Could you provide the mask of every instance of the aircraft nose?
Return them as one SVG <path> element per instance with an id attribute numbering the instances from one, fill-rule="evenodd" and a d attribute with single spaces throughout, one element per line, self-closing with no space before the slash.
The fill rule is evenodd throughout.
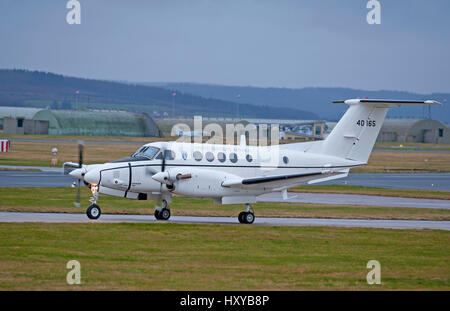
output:
<path id="1" fill-rule="evenodd" d="M 92 170 L 88 170 L 84 176 L 84 180 L 89 183 L 92 184 L 98 184 L 100 179 L 100 171 L 97 169 L 90 169 Z"/>

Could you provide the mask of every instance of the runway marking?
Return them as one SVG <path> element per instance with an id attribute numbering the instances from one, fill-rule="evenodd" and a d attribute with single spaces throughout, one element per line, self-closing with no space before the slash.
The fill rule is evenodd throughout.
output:
<path id="1" fill-rule="evenodd" d="M 31 222 L 54 223 L 173 223 L 188 224 L 192 223 L 199 224 L 233 224 L 245 226 L 252 226 L 238 223 L 237 217 L 211 217 L 189 216 L 172 216 L 169 221 L 157 221 L 154 216 L 146 215 L 116 215 L 108 214 L 102 215 L 100 219 L 96 220 L 89 220 L 86 215 L 82 214 L 56 213 L 31 213 L 9 212 L 0 212 L 0 223 L 27 223 Z M 356 219 L 333 219 L 311 218 L 273 218 L 257 217 L 253 225 L 266 226 L 323 226 L 344 227 L 367 228 L 406 229 L 433 229 L 450 231 L 450 221 L 434 221 L 412 220 L 378 220 Z"/>

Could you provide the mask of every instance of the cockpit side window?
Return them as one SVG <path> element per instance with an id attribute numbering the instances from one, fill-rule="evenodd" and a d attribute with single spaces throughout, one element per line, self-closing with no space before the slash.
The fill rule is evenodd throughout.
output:
<path id="1" fill-rule="evenodd" d="M 174 152 L 171 150 L 166 150 L 164 151 L 165 159 L 168 160 L 174 160 L 175 158 L 175 152 Z M 161 159 L 163 158 L 162 153 L 161 151 L 157 156 L 156 159 Z"/>
<path id="2" fill-rule="evenodd" d="M 160 148 L 149 146 L 144 146 L 142 147 L 131 156 L 134 157 L 144 157 L 149 159 L 153 159 L 154 156 L 158 153 L 159 149 Z"/>

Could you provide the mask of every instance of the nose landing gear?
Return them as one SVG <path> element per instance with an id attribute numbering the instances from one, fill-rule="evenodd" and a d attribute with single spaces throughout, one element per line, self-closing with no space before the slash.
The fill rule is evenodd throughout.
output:
<path id="1" fill-rule="evenodd" d="M 94 220 L 98 219 L 101 215 L 101 210 L 99 206 L 96 203 L 98 199 L 98 185 L 93 184 L 92 183 L 90 188 L 92 193 L 92 197 L 90 199 L 91 205 L 87 208 L 86 213 L 88 218 Z"/>
<path id="2" fill-rule="evenodd" d="M 239 214 L 238 219 L 240 223 L 248 224 L 252 224 L 254 222 L 255 218 L 254 214 L 251 208 L 250 204 L 246 204 L 246 211 Z"/>

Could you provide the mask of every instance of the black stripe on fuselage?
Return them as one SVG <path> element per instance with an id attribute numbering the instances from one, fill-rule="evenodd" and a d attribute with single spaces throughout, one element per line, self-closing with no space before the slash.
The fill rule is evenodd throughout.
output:
<path id="1" fill-rule="evenodd" d="M 127 190 L 125 192 L 124 197 L 126 197 L 129 190 L 130 190 L 132 182 L 132 168 L 131 163 L 128 163 L 129 171 L 129 182 Z"/>
<path id="2" fill-rule="evenodd" d="M 322 173 L 319 172 L 315 173 L 298 174 L 286 175 L 275 176 L 265 177 L 261 177 L 245 179 L 242 182 L 243 185 L 247 185 L 254 184 L 269 182 L 282 180 L 286 180 L 295 178 L 306 177 L 310 176 L 321 175 L 321 174 Z"/>

